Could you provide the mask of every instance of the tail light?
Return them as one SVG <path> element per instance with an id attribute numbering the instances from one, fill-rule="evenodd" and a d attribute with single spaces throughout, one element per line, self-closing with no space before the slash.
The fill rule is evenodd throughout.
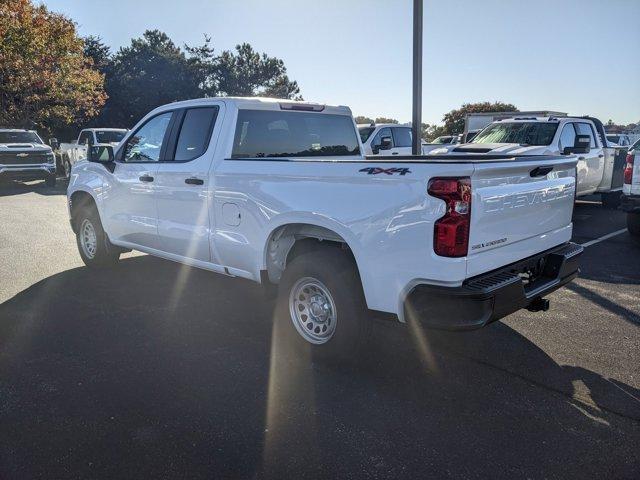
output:
<path id="1" fill-rule="evenodd" d="M 634 163 L 634 155 L 629 153 L 626 157 L 626 163 L 624 171 L 624 183 L 627 184 L 631 185 L 632 184 L 632 180 Z"/>
<path id="2" fill-rule="evenodd" d="M 446 205 L 446 214 L 434 223 L 434 250 L 437 255 L 448 257 L 462 257 L 467 255 L 469 238 L 471 207 L 471 182 L 469 177 L 453 177 L 449 178 L 435 178 L 430 181 L 428 187 L 428 195 L 444 200 Z"/>

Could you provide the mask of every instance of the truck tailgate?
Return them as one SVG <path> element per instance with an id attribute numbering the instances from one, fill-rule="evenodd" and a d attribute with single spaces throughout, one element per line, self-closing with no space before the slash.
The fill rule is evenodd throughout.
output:
<path id="1" fill-rule="evenodd" d="M 563 157 L 538 159 L 529 158 L 503 162 L 476 162 L 472 179 L 471 221 L 467 262 L 467 278 L 495 269 L 497 265 L 506 265 L 554 247 L 570 240 L 572 231 L 572 217 L 576 186 L 575 175 L 576 157 Z"/>

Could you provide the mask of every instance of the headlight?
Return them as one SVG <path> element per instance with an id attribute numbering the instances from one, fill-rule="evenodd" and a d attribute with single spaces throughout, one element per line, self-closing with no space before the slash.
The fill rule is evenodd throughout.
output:
<path id="1" fill-rule="evenodd" d="M 47 157 L 47 162 L 53 164 L 55 163 L 55 155 L 52 153 L 48 153 L 46 157 Z"/>

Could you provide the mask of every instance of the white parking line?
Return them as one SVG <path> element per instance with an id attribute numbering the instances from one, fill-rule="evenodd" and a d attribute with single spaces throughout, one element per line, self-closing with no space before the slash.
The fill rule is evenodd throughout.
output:
<path id="1" fill-rule="evenodd" d="M 596 244 L 611 238 L 619 235 L 627 231 L 626 227 L 625 229 L 621 229 L 598 238 L 587 242 L 582 244 L 581 246 L 586 247 L 588 247 Z"/>

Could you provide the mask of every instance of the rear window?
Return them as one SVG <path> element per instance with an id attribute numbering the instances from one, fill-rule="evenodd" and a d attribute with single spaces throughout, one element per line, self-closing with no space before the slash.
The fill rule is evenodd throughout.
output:
<path id="1" fill-rule="evenodd" d="M 233 147 L 232 158 L 296 157 L 313 157 L 358 155 L 360 152 L 358 140 L 352 118 L 345 115 L 341 115 L 299 112 L 248 110 L 239 110 Z"/>
<path id="2" fill-rule="evenodd" d="M 103 143 L 119 143 L 124 137 L 126 130 L 120 131 L 96 131 L 95 133 L 98 143 L 102 144 Z"/>
<path id="3" fill-rule="evenodd" d="M 556 122 L 501 122 L 489 125 L 474 138 L 472 143 L 479 143 L 483 144 L 494 143 L 508 143 L 524 145 L 538 146 L 549 145 L 552 141 L 559 124 Z"/>

